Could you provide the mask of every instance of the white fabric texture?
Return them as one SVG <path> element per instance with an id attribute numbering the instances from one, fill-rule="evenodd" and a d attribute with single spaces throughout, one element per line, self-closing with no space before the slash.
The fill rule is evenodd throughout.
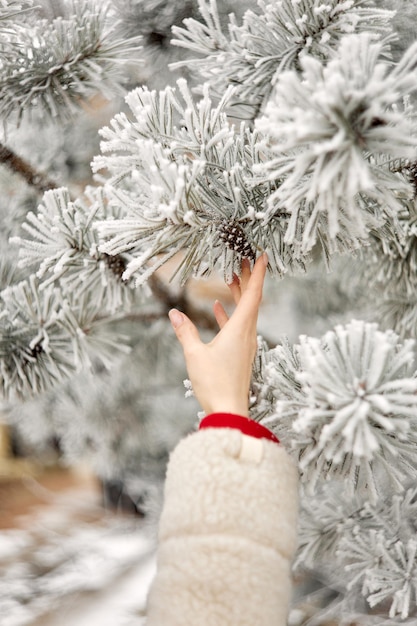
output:
<path id="1" fill-rule="evenodd" d="M 157 572 L 149 593 L 147 626 L 286 626 L 291 589 L 290 567 L 297 539 L 298 477 L 296 468 L 283 447 L 265 439 L 252 439 L 235 429 L 223 428 L 206 428 L 186 437 L 172 453 L 167 473 L 164 505 L 160 522 Z"/>

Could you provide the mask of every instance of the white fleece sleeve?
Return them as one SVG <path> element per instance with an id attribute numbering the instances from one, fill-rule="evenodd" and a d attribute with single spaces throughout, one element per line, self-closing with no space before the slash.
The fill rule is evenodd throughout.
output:
<path id="1" fill-rule="evenodd" d="M 164 506 L 160 522 L 157 573 L 149 592 L 147 626 L 285 626 L 291 589 L 290 563 L 296 547 L 298 491 L 297 470 L 283 447 L 271 441 L 249 437 L 236 429 L 208 428 L 197 432 L 182 440 L 172 454 L 167 472 Z"/>

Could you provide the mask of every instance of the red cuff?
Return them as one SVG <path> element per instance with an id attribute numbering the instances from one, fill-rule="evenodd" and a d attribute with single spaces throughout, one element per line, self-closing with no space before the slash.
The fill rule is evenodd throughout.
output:
<path id="1" fill-rule="evenodd" d="M 198 429 L 207 428 L 230 428 L 240 430 L 243 434 L 257 438 L 264 438 L 272 441 L 276 443 L 280 443 L 278 438 L 267 428 L 247 417 L 239 415 L 227 413 L 214 413 L 203 418 Z"/>

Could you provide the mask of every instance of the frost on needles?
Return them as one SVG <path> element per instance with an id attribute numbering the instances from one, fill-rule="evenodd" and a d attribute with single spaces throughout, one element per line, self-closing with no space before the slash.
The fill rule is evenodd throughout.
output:
<path id="1" fill-rule="evenodd" d="M 85 198 L 72 201 L 68 190 L 63 187 L 46 192 L 36 214 L 32 212 L 28 213 L 21 227 L 30 237 L 14 237 L 9 240 L 19 246 L 20 267 L 35 268 L 37 278 L 42 281 L 41 289 L 58 282 L 65 293 L 76 293 L 81 297 L 86 293 L 94 294 L 94 300 L 99 303 L 102 310 L 112 314 L 121 309 L 128 310 L 132 302 L 132 285 L 121 279 L 128 260 L 122 255 L 111 256 L 99 252 L 99 239 L 94 225 L 96 221 L 114 218 L 119 215 L 109 205 L 101 187 L 86 189 Z"/>
<path id="2" fill-rule="evenodd" d="M 258 356 L 254 390 L 256 399 L 251 415 L 276 432 L 299 465 L 301 481 L 300 543 L 294 569 L 302 577 L 308 573 L 316 582 L 314 601 L 323 604 L 321 617 L 372 625 L 393 624 L 378 612 L 373 620 L 360 604 L 363 596 L 371 608 L 385 606 L 390 618 L 406 619 L 413 614 L 417 591 L 417 562 L 416 521 L 417 493 L 414 483 L 417 467 L 415 452 L 417 441 L 417 379 L 415 375 L 414 345 L 412 340 L 402 342 L 393 331 L 382 332 L 375 324 L 355 320 L 326 333 L 321 339 L 302 336 L 300 343 L 293 346 L 284 341 L 270 351 L 264 345 Z"/>
<path id="3" fill-rule="evenodd" d="M 322 612 L 326 619 L 375 626 L 389 626 L 400 623 L 415 625 L 414 610 L 416 594 L 417 573 L 416 569 L 417 489 L 412 480 L 401 493 L 392 493 L 372 506 L 365 497 L 346 498 L 339 485 L 332 483 L 323 484 L 314 496 L 303 498 L 302 506 L 303 510 L 299 534 L 300 544 L 294 568 L 299 574 L 304 575 L 307 570 L 315 581 L 315 600 L 326 605 Z M 368 615 L 364 614 L 361 598 L 365 598 L 371 609 Z M 384 611 L 377 611 L 383 605 Z"/>
<path id="4" fill-rule="evenodd" d="M 390 328 L 403 337 L 417 337 L 417 297 L 415 288 L 417 279 L 417 210 L 416 199 L 412 198 L 406 205 L 407 209 L 398 214 L 398 220 L 399 228 L 395 229 L 390 228 L 380 233 L 374 232 L 370 240 L 370 247 L 361 250 L 360 256 L 363 269 L 363 279 L 372 289 L 373 298 L 375 305 L 375 319 L 385 328 Z M 411 179 L 415 185 L 415 163 L 402 165 L 402 171 L 411 173 Z"/>
<path id="5" fill-rule="evenodd" d="M 235 88 L 232 113 L 248 117 L 255 116 L 264 105 L 278 77 L 285 70 L 298 70 L 301 58 L 307 55 L 322 61 L 332 56 L 341 38 L 348 34 L 365 30 L 377 38 L 391 31 L 389 21 L 394 13 L 360 0 L 302 0 L 295 2 L 291 0 L 280 0 L 273 2 L 258 1 L 259 11 L 249 10 L 244 14 L 242 24 L 238 24 L 234 14 L 230 15 L 227 29 L 222 28 L 215 0 L 198 0 L 202 19 L 185 18 L 183 27 L 174 26 L 172 30 L 174 35 L 173 44 L 184 48 L 198 56 L 191 60 L 174 64 L 178 66 L 187 65 L 205 82 L 209 83 L 214 93 L 221 94 L 232 84 Z"/>
<path id="6" fill-rule="evenodd" d="M 401 343 L 399 337 L 392 331 L 381 332 L 375 324 L 355 320 L 344 326 L 338 326 L 321 338 L 302 337 L 300 344 L 290 348 L 284 344 L 266 352 L 262 372 L 261 398 L 270 400 L 261 421 L 275 428 L 297 457 L 303 479 L 310 490 L 325 479 L 347 479 L 344 487 L 353 492 L 363 491 L 373 501 L 384 491 L 388 480 L 395 490 L 401 489 L 404 482 L 411 479 L 417 467 L 414 451 L 417 444 L 417 379 L 414 375 L 415 366 L 412 339 Z"/>
<path id="7" fill-rule="evenodd" d="M 101 188 L 86 190 L 85 197 L 72 201 L 68 189 L 60 188 L 46 192 L 36 213 L 28 212 L 21 229 L 28 235 L 10 238 L 13 243 L 19 246 L 19 267 L 34 271 L 30 278 L 3 290 L 0 296 L 0 324 L 5 337 L 0 350 L 0 366 L 4 383 L 3 396 L 8 397 L 20 397 L 46 391 L 75 372 L 98 363 L 109 369 L 114 355 L 128 351 L 126 337 L 113 335 L 110 321 L 120 309 L 129 312 L 134 300 L 132 285 L 120 279 L 128 261 L 121 255 L 111 257 L 98 251 L 98 237 L 93 225 L 95 220 L 117 216 L 109 206 Z"/>
<path id="8" fill-rule="evenodd" d="M 306 252 L 319 240 L 325 239 L 332 253 L 340 247 L 355 248 L 366 242 L 370 231 L 390 222 L 396 223 L 397 214 L 404 208 L 404 202 L 413 197 L 414 189 L 409 179 L 393 168 L 396 159 L 410 160 L 416 155 L 417 141 L 414 111 L 405 109 L 401 101 L 417 90 L 417 80 L 415 72 L 417 45 L 412 46 L 394 68 L 384 57 L 384 44 L 374 42 L 369 34 L 349 35 L 342 39 L 336 56 L 324 64 L 308 55 L 301 59 L 302 73 L 288 72 L 281 74 L 263 116 L 258 121 L 258 126 L 272 142 L 273 159 L 266 165 L 258 166 L 260 172 L 270 171 L 269 178 L 282 182 L 268 200 L 267 217 L 286 207 L 291 216 L 286 234 L 287 243 L 297 243 Z"/>
<path id="9" fill-rule="evenodd" d="M 35 106 L 46 116 L 66 118 L 75 113 L 86 98 L 98 92 L 110 98 L 116 94 L 123 95 L 126 76 L 120 66 L 132 57 L 140 48 L 141 37 L 124 38 L 118 33 L 117 22 L 109 14 L 109 5 L 106 1 L 99 5 L 91 0 L 71 1 L 67 5 L 68 18 L 60 16 L 50 22 L 39 17 L 27 24 L 23 18 L 19 24 L 7 32 L 0 49 L 0 115 L 3 120 L 11 118 L 19 120 Z"/>
<path id="10" fill-rule="evenodd" d="M 184 80 L 179 80 L 176 88 L 168 87 L 158 93 L 141 87 L 130 93 L 126 99 L 133 115 L 133 120 L 123 113 L 115 116 L 109 127 L 103 129 L 102 155 L 94 159 L 93 168 L 96 172 L 106 169 L 105 188 L 113 205 L 119 207 L 124 214 L 122 219 L 101 222 L 98 227 L 102 242 L 100 250 L 110 255 L 128 252 L 134 258 L 129 263 L 124 274 L 126 280 L 135 274 L 137 284 L 141 284 L 159 267 L 181 250 L 184 258 L 178 268 L 183 282 L 191 275 L 200 276 L 212 272 L 215 267 L 220 267 L 230 282 L 234 272 L 239 273 L 241 260 L 244 256 L 252 258 L 267 248 L 269 252 L 271 271 L 281 275 L 289 268 L 305 267 L 305 256 L 296 254 L 294 248 L 284 243 L 284 235 L 288 218 L 285 211 L 270 220 L 265 219 L 266 200 L 276 188 L 275 180 L 257 181 L 254 167 L 265 158 L 258 133 L 240 124 L 237 128 L 229 123 L 225 110 L 233 91 L 229 88 L 219 103 L 214 106 L 207 87 L 200 101 L 194 98 Z"/>
<path id="11" fill-rule="evenodd" d="M 111 200 L 126 212 L 122 220 L 100 225 L 100 235 L 107 240 L 100 248 L 110 255 L 128 250 L 137 258 L 127 268 L 126 277 L 136 274 L 140 283 L 158 266 L 144 269 L 150 260 L 160 254 L 159 265 L 182 249 L 186 252 L 180 272 L 184 281 L 190 274 L 203 275 L 220 263 L 228 278 L 236 271 L 243 252 L 250 258 L 257 250 L 269 250 L 271 268 L 279 274 L 294 268 L 304 268 L 315 245 L 320 244 L 327 258 L 337 252 L 348 252 L 368 244 L 370 233 L 391 224 L 393 229 L 400 230 L 398 216 L 413 196 L 414 188 L 405 168 L 417 151 L 415 117 L 412 108 L 403 106 L 404 98 L 417 89 L 415 69 L 415 45 L 393 69 L 385 59 L 384 44 L 374 42 L 368 34 L 343 37 L 336 55 L 325 64 L 306 55 L 301 61 L 302 72 L 285 72 L 280 77 L 263 116 L 252 131 L 248 126 L 232 126 L 225 114 L 235 92 L 231 87 L 215 107 L 207 84 L 202 99 L 197 102 L 183 81 L 158 93 L 141 88 L 129 94 L 127 101 L 135 118 L 120 113 L 103 132 L 102 155 L 94 160 L 94 171 L 108 169 Z"/>
<path id="12" fill-rule="evenodd" d="M 101 317 L 100 302 L 96 303 L 88 294 L 78 294 L 74 292 L 63 292 L 58 286 L 41 284 L 33 274 L 29 278 L 2 290 L 0 297 L 0 388 L 1 396 L 9 401 L 22 400 L 49 390 L 83 368 L 91 369 L 93 365 L 110 368 L 115 355 L 128 352 L 127 338 L 122 335 L 115 336 L 106 317 Z"/>

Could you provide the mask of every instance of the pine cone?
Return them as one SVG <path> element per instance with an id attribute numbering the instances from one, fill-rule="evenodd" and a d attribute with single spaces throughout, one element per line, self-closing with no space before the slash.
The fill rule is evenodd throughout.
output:
<path id="1" fill-rule="evenodd" d="M 223 241 L 228 248 L 238 253 L 243 257 L 255 260 L 256 256 L 254 249 L 248 241 L 246 235 L 240 225 L 233 221 L 223 219 L 219 224 L 218 229 L 220 241 Z"/>
<path id="2" fill-rule="evenodd" d="M 108 266 L 111 271 L 116 277 L 121 278 L 126 268 L 126 262 L 124 258 L 120 255 L 111 255 L 104 253 L 103 257 Z"/>

